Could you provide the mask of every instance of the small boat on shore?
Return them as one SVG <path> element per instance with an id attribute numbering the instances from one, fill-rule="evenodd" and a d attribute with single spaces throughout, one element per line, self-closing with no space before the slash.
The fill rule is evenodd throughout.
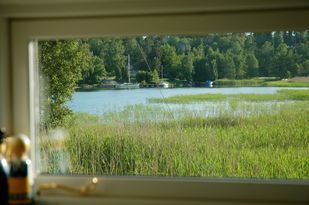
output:
<path id="1" fill-rule="evenodd" d="M 163 88 L 169 88 L 169 84 L 166 82 L 162 82 L 158 84 L 158 87 Z"/>
<path id="2" fill-rule="evenodd" d="M 128 83 L 116 84 L 115 87 L 117 89 L 136 89 L 140 88 L 140 84 L 138 83 L 131 83 L 130 76 L 130 67 L 131 69 L 130 60 L 130 55 L 128 55 L 128 64 L 127 68 L 128 76 Z"/>
<path id="3" fill-rule="evenodd" d="M 207 81 L 206 80 L 205 85 L 207 88 L 212 88 L 213 86 L 213 81 Z"/>
<path id="4" fill-rule="evenodd" d="M 118 89 L 136 89 L 140 88 L 139 83 L 122 83 L 124 84 L 119 84 L 115 85 L 115 88 Z"/>

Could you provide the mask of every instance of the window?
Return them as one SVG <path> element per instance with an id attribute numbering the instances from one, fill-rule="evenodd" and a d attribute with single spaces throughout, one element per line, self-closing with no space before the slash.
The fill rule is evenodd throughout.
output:
<path id="1" fill-rule="evenodd" d="M 33 116 L 36 103 L 34 96 L 35 88 L 33 84 L 33 69 L 28 69 L 28 58 L 34 67 L 36 63 L 31 61 L 28 55 L 28 43 L 32 40 L 56 38 L 87 37 L 92 37 L 118 35 L 144 35 L 169 33 L 174 34 L 182 33 L 186 34 L 193 33 L 199 34 L 214 31 L 242 31 L 254 29 L 261 30 L 279 29 L 283 27 L 292 27 L 305 29 L 306 11 L 299 10 L 292 15 L 296 22 L 288 21 L 284 24 L 279 22 L 283 19 L 288 19 L 286 15 L 288 11 L 271 12 L 263 11 L 263 15 L 258 12 L 247 13 L 207 14 L 199 13 L 192 15 L 155 15 L 118 17 L 81 19 L 28 19 L 12 21 L 12 40 L 13 94 L 13 123 L 14 131 L 28 134 L 32 137 L 36 136 L 35 129 L 35 116 Z M 184 200 L 192 197 L 198 200 L 222 200 L 233 201 L 237 202 L 247 200 L 257 201 L 268 200 L 273 202 L 286 201 L 302 202 L 307 201 L 306 195 L 308 188 L 307 182 L 283 181 L 269 181 L 223 180 L 176 179 L 148 178 L 121 178 L 105 177 L 99 179 L 96 196 L 102 194 L 107 196 L 138 197 L 154 197 L 162 200 L 175 199 Z M 37 175 L 36 183 L 40 184 L 44 182 L 57 182 L 77 186 L 87 183 L 90 178 L 86 177 L 79 180 L 75 178 L 43 176 Z M 254 24 L 243 20 L 245 16 L 247 20 L 260 19 Z M 289 193 L 283 196 L 275 197 L 277 192 Z M 30 52 L 33 48 L 34 44 L 30 45 Z M 37 198 L 43 201 L 49 198 Z M 206 25 L 200 28 L 199 24 Z M 34 151 L 31 156 L 36 156 Z M 52 200 L 64 200 L 56 198 Z M 276 17 L 273 21 L 271 17 Z"/>
<path id="2" fill-rule="evenodd" d="M 197 35 L 147 36 L 89 39 L 81 39 L 38 41 L 39 63 L 39 82 L 35 82 L 36 87 L 40 87 L 39 104 L 39 136 L 37 136 L 37 172 L 45 174 L 74 174 L 123 176 L 226 177 L 277 179 L 308 179 L 309 174 L 306 168 L 308 148 L 306 132 L 308 128 L 306 121 L 309 91 L 305 87 L 309 85 L 308 73 L 306 66 L 309 36 L 307 31 L 277 31 L 260 33 L 256 32 Z"/>

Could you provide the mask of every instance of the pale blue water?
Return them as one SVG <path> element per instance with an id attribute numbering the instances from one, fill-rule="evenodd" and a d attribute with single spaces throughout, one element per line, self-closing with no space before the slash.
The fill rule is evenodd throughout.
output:
<path id="1" fill-rule="evenodd" d="M 160 98 L 173 96 L 178 95 L 184 95 L 197 94 L 210 93 L 233 94 L 243 93 L 268 94 L 274 93 L 278 90 L 283 88 L 271 87 L 241 87 L 239 88 L 185 88 L 163 89 L 154 88 L 152 89 L 143 89 L 121 90 L 103 90 L 87 92 L 75 92 L 73 100 L 69 102 L 69 106 L 73 111 L 78 112 L 83 112 L 93 114 L 100 115 L 104 114 L 108 112 L 117 112 L 121 111 L 128 105 L 147 104 L 147 98 Z M 165 106 L 161 104 L 160 106 Z"/>

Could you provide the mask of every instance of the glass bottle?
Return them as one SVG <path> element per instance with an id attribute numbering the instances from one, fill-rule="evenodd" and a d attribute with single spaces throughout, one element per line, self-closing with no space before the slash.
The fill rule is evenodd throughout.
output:
<path id="1" fill-rule="evenodd" d="M 27 137 L 23 135 L 19 135 L 19 136 L 7 138 L 7 156 L 9 164 L 8 184 L 9 186 L 9 205 L 28 205 L 33 203 L 31 171 L 31 162 L 27 154 L 30 145 L 30 141 Z"/>

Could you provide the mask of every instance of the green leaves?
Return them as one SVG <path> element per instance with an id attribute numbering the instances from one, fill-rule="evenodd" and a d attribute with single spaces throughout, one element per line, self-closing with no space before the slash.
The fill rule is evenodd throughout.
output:
<path id="1" fill-rule="evenodd" d="M 45 118 L 45 126 L 50 127 L 55 127 L 64 125 L 66 121 L 66 118 L 71 112 L 65 104 L 70 100 L 71 100 L 77 84 L 77 81 L 82 78 L 82 71 L 88 69 L 91 58 L 88 45 L 84 44 L 78 40 L 60 40 L 56 41 L 42 41 L 39 43 L 40 51 L 40 71 L 41 79 L 45 79 L 45 84 L 42 84 L 43 80 L 41 80 L 41 91 L 47 96 L 47 100 L 41 100 L 43 105 L 44 114 L 43 119 Z"/>

